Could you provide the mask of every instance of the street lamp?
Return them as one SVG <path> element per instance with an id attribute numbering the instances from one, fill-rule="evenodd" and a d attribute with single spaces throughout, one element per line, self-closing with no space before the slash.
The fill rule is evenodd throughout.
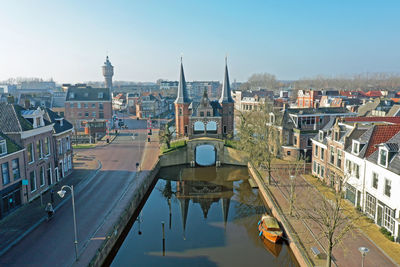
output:
<path id="1" fill-rule="evenodd" d="M 75 238 L 74 242 L 75 248 L 75 252 L 76 260 L 78 260 L 78 244 L 77 235 L 76 218 L 75 207 L 74 192 L 73 185 L 69 186 L 67 185 L 63 185 L 65 186 L 62 186 L 60 191 L 57 192 L 60 197 L 62 198 L 64 197 L 66 192 L 64 189 L 65 188 L 66 188 L 70 189 L 72 197 L 73 218 L 74 226 L 74 238 Z"/>
<path id="2" fill-rule="evenodd" d="M 289 202 L 290 206 L 289 215 L 292 216 L 293 209 L 294 195 L 294 182 L 295 176 L 291 175 L 290 176 L 290 194 L 289 198 L 290 196 Z"/>
<path id="3" fill-rule="evenodd" d="M 369 249 L 365 247 L 360 247 L 357 249 L 361 252 L 362 258 L 362 267 L 364 267 L 364 259 L 366 255 L 369 251 Z"/>
<path id="4" fill-rule="evenodd" d="M 307 150 L 308 149 L 304 148 L 304 175 L 306 172 L 306 158 L 307 160 L 306 156 Z"/>

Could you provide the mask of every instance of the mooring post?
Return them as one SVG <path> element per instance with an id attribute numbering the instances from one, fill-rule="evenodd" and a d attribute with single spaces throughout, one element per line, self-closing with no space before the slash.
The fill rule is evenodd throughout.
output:
<path id="1" fill-rule="evenodd" d="M 162 226 L 162 242 L 163 256 L 165 256 L 165 225 L 164 221 L 161 222 Z"/>

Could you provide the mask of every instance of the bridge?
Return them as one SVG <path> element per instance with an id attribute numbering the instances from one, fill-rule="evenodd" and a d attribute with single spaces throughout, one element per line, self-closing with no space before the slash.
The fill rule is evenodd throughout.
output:
<path id="1" fill-rule="evenodd" d="M 188 164 L 192 167 L 201 166 L 210 166 L 214 165 L 218 167 L 223 164 L 247 166 L 247 160 L 240 151 L 226 146 L 224 140 L 210 137 L 200 137 L 202 138 L 189 139 L 186 146 L 168 153 L 160 156 L 160 161 L 161 167 L 173 166 L 175 165 Z"/>

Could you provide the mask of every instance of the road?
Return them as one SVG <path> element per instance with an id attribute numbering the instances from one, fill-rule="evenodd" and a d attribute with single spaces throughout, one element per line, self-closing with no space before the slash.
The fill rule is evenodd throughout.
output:
<path id="1" fill-rule="evenodd" d="M 78 250 L 81 251 L 85 245 L 94 235 L 96 230 L 102 223 L 105 217 L 117 202 L 126 186 L 135 178 L 136 170 L 136 164 L 142 157 L 146 135 L 146 122 L 128 119 L 124 119 L 130 129 L 135 128 L 135 130 L 122 130 L 119 136 L 110 145 L 86 150 L 79 150 L 80 154 L 93 155 L 102 162 L 102 170 L 85 185 L 77 186 L 75 196 L 78 236 Z M 75 258 L 72 207 L 70 199 L 64 206 L 57 210 L 53 219 L 42 224 L 3 256 L 0 260 L 0 265 L 5 266 L 69 266 L 73 264 Z M 133 132 L 138 133 L 136 137 Z M 67 195 L 71 194 L 68 190 Z"/>

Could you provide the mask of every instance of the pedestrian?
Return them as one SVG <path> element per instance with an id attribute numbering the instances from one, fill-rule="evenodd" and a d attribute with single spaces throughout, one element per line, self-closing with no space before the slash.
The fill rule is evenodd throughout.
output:
<path id="1" fill-rule="evenodd" d="M 52 188 L 50 191 L 50 196 L 51 202 L 53 205 L 54 201 L 54 192 Z"/>
<path id="2" fill-rule="evenodd" d="M 51 203 L 49 202 L 46 207 L 45 210 L 47 212 L 48 216 L 48 220 L 53 216 L 55 212 Z"/>

